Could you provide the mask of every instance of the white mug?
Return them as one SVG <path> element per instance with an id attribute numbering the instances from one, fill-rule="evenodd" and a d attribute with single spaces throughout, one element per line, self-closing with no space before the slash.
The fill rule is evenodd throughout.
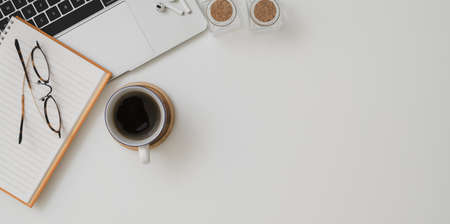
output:
<path id="1" fill-rule="evenodd" d="M 110 98 L 107 103 L 105 110 L 105 122 L 109 132 L 114 139 L 127 148 L 132 149 L 137 149 L 139 152 L 139 160 L 143 163 L 150 163 L 150 148 L 153 146 L 159 145 L 167 136 L 173 124 L 173 108 L 171 103 L 166 94 L 162 90 L 150 84 L 142 83 L 139 86 L 138 84 L 126 86 L 116 91 Z M 159 111 L 159 119 L 151 130 L 144 134 L 144 136 L 138 139 L 127 136 L 120 131 L 115 117 L 117 112 L 118 105 L 128 96 L 132 96 L 135 94 L 144 94 L 150 97 L 157 106 Z"/>

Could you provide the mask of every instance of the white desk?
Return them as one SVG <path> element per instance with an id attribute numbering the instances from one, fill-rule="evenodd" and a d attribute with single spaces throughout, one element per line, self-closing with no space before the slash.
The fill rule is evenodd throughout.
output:
<path id="1" fill-rule="evenodd" d="M 133 72 L 113 82 L 108 86 L 34 208 L 30 209 L 0 192 L 0 223 L 10 224 L 15 223 L 190 223 L 194 224 L 229 223 L 307 223 L 378 224 L 421 223 L 446 224 L 450 222 L 450 64 L 450 1 L 351 0 L 333 1 L 284 0 L 290 23 L 281 32 L 266 34 L 253 34 L 244 29 L 226 36 L 216 37 L 206 33 Z M 103 119 L 104 102 L 119 86 L 132 81 L 146 81 L 157 84 L 168 92 L 175 104 L 177 112 L 175 128 L 167 141 L 152 154 L 153 163 L 148 166 L 139 165 L 136 152 L 122 150 L 107 133 Z"/>

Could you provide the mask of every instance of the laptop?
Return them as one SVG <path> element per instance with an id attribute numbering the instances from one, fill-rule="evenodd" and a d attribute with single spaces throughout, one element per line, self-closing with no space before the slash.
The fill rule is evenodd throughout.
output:
<path id="1" fill-rule="evenodd" d="M 195 0 L 185 0 L 193 12 L 180 15 L 170 10 L 162 12 L 155 9 L 158 1 L 150 0 L 14 0 L 0 0 L 0 30 L 3 30 L 12 16 L 18 16 L 68 45 L 109 70 L 113 73 L 114 78 L 141 65 L 189 39 L 205 30 L 207 26 L 206 22 Z M 160 0 L 162 2 L 184 10 L 183 6 L 180 2 L 168 3 L 168 1 Z"/>

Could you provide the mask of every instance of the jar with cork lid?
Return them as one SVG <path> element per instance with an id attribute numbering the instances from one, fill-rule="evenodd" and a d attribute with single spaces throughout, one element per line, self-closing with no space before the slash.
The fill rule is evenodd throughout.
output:
<path id="1" fill-rule="evenodd" d="M 210 31 L 217 34 L 222 33 L 233 30 L 240 27 L 241 24 L 239 12 L 237 3 L 233 0 L 199 0 L 199 4 L 208 22 L 208 27 Z"/>
<path id="2" fill-rule="evenodd" d="M 252 30 L 258 31 L 277 30 L 281 28 L 283 23 L 283 13 L 280 4 L 278 0 L 247 0 L 247 5 L 249 16 L 249 28 Z"/>

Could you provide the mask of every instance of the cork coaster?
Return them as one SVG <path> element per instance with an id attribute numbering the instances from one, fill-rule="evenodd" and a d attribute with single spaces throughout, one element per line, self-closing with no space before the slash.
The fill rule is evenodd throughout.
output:
<path id="1" fill-rule="evenodd" d="M 148 147 L 151 149 L 155 148 L 164 142 L 170 134 L 173 128 L 175 119 L 175 112 L 174 107 L 169 97 L 168 96 L 162 89 L 155 85 L 149 83 L 143 82 L 136 82 L 134 83 L 130 83 L 125 86 L 125 87 L 132 86 L 139 86 L 147 88 L 154 92 L 163 101 L 164 105 L 167 109 L 167 112 L 168 124 L 162 132 L 163 133 L 157 140 Z M 136 150 L 136 151 L 140 148 L 136 147 L 133 147 L 122 144 L 118 142 L 121 145 L 125 148 L 132 150 Z"/>
<path id="2" fill-rule="evenodd" d="M 213 0 L 215 1 L 211 1 L 207 7 L 207 16 L 210 22 L 216 26 L 219 26 L 224 27 L 229 25 L 233 23 L 236 17 L 237 13 L 236 7 L 235 6 L 233 2 L 229 0 Z"/>
<path id="3" fill-rule="evenodd" d="M 227 0 L 217 0 L 211 5 L 211 9 L 210 9 L 212 17 L 217 21 L 222 22 L 229 20 L 232 17 L 233 13 L 233 7 L 231 3 Z"/>
<path id="4" fill-rule="evenodd" d="M 258 0 L 253 3 L 253 4 L 251 8 L 251 16 L 254 21 L 259 25 L 265 26 L 269 26 L 275 24 L 280 16 L 280 9 L 278 3 L 274 0 Z"/>
<path id="5" fill-rule="evenodd" d="M 255 5 L 254 12 L 256 19 L 257 19 L 262 22 L 268 22 L 272 20 L 276 17 L 277 11 L 277 9 L 275 5 L 272 1 L 268 0 L 261 0 Z"/>

